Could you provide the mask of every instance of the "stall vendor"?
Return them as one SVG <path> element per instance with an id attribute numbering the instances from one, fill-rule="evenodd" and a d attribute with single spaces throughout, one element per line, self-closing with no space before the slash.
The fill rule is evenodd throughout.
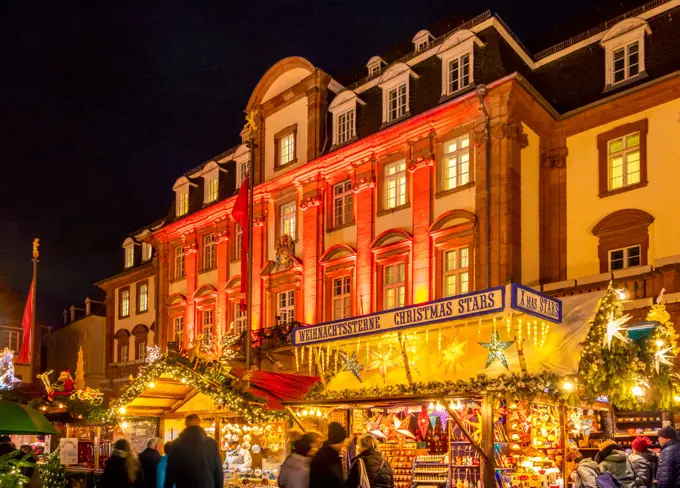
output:
<path id="1" fill-rule="evenodd" d="M 249 450 L 249 446 L 245 446 L 242 444 L 234 443 L 230 443 L 226 455 L 224 464 L 224 468 L 230 471 L 234 471 L 245 472 L 252 467 L 252 457 Z"/>

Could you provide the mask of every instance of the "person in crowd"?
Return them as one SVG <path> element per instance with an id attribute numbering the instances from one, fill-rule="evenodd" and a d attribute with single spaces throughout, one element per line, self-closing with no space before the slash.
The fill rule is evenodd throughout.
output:
<path id="1" fill-rule="evenodd" d="M 358 454 L 351 466 L 347 482 L 347 488 L 362 488 L 362 478 L 364 474 L 371 488 L 393 488 L 394 484 L 393 470 L 382 454 L 378 449 L 378 443 L 372 435 L 365 435 L 357 438 L 357 448 Z"/>
<path id="2" fill-rule="evenodd" d="M 616 478 L 621 484 L 623 488 L 635 488 L 635 475 L 631 464 L 624 450 L 612 440 L 608 439 L 599 445 L 599 452 L 595 455 L 595 460 L 598 464 L 602 473 L 608 472 Z"/>
<path id="3" fill-rule="evenodd" d="M 40 486 L 40 477 L 39 470 L 36 466 L 38 460 L 32 447 L 28 444 L 20 446 L 20 455 L 17 456 L 18 459 L 27 459 L 25 460 L 33 465 L 30 467 L 22 468 L 24 475 L 29 479 L 29 483 L 25 486 L 28 488 L 36 487 Z"/>
<path id="4" fill-rule="evenodd" d="M 661 451 L 659 456 L 658 467 L 656 475 L 659 488 L 673 488 L 680 487 L 680 442 L 676 431 L 672 426 L 668 425 L 661 428 L 658 433 L 659 441 L 661 447 Z"/>
<path id="5" fill-rule="evenodd" d="M 313 458 L 318 451 L 322 446 L 324 441 L 323 440 L 323 436 L 319 433 L 314 431 L 305 433 L 303 437 L 308 438 L 311 444 L 311 448 L 308 454 L 309 459 Z"/>
<path id="6" fill-rule="evenodd" d="M 311 460 L 310 453 L 312 449 L 312 436 L 304 435 L 294 443 L 294 452 L 284 462 L 281 468 L 278 480 L 278 486 L 281 488 L 309 488 L 309 480 L 310 464 Z"/>
<path id="7" fill-rule="evenodd" d="M 628 458 L 633 468 L 635 475 L 635 483 L 637 487 L 644 488 L 651 488 L 655 479 L 658 462 L 656 454 L 650 449 L 651 443 L 650 439 L 646 437 L 637 437 L 632 443 L 632 452 Z"/>
<path id="8" fill-rule="evenodd" d="M 168 455 L 173 446 L 173 442 L 171 441 L 166 443 L 165 444 L 163 450 L 164 454 L 161 458 L 157 466 L 156 481 L 156 488 L 164 488 L 166 475 Z"/>
<path id="9" fill-rule="evenodd" d="M 4 435 L 0 437 L 0 456 L 7 454 L 16 450 L 15 446 L 12 442 L 10 436 Z"/>
<path id="10" fill-rule="evenodd" d="M 174 443 L 168 456 L 165 483 L 164 488 L 209 488 L 223 488 L 224 482 L 224 474 L 219 449 L 216 441 L 207 435 L 201 425 L 201 418 L 195 414 L 191 414 L 184 419 L 186 427 Z"/>
<path id="11" fill-rule="evenodd" d="M 144 476 L 137 456 L 132 450 L 129 441 L 125 439 L 120 439 L 115 443 L 111 456 L 106 463 L 101 484 L 102 488 L 144 488 Z"/>
<path id="12" fill-rule="evenodd" d="M 601 473 L 599 465 L 592 458 L 586 458 L 578 451 L 574 453 L 574 460 L 577 464 L 571 475 L 574 484 L 574 488 L 598 488 L 596 479 Z"/>
<path id="13" fill-rule="evenodd" d="M 159 437 L 154 437 L 149 440 L 147 444 L 147 448 L 139 454 L 139 459 L 144 476 L 144 480 L 146 488 L 156 488 L 157 467 L 161 459 L 162 441 Z"/>
<path id="14" fill-rule="evenodd" d="M 331 422 L 328 427 L 328 435 L 327 440 L 314 456 L 311 462 L 310 469 L 310 477 L 309 488 L 345 488 L 345 482 L 340 454 L 344 446 L 347 436 L 346 431 L 343 426 L 336 422 Z"/>

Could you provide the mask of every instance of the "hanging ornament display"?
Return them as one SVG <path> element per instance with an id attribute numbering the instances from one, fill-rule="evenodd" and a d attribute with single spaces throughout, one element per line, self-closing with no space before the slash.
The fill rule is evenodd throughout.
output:
<path id="1" fill-rule="evenodd" d="M 467 341 L 459 342 L 454 339 L 444 350 L 439 366 L 440 368 L 443 364 L 445 373 L 448 373 L 450 369 L 453 369 L 454 375 L 457 371 L 457 367 L 459 366 L 463 367 L 461 360 L 464 354 L 464 351 L 467 345 Z"/>
<path id="2" fill-rule="evenodd" d="M 20 382 L 14 375 L 15 374 L 14 361 L 14 352 L 11 350 L 5 347 L 0 356 L 0 390 L 7 389 Z"/>
<path id="3" fill-rule="evenodd" d="M 492 334 L 491 342 L 481 343 L 478 343 L 483 347 L 489 351 L 489 352 L 485 367 L 488 368 L 495 360 L 499 360 L 507 369 L 509 369 L 506 356 L 504 351 L 510 347 L 515 341 L 500 341 L 498 332 L 495 329 Z"/>
<path id="4" fill-rule="evenodd" d="M 344 351 L 339 353 L 343 364 L 341 371 L 349 371 L 356 377 L 359 382 L 362 382 L 362 378 L 361 373 L 364 369 L 364 365 L 360 364 L 357 358 L 357 354 L 354 350 L 349 357 Z"/>
<path id="5" fill-rule="evenodd" d="M 447 423 L 449 419 L 449 415 L 446 409 L 436 409 L 430 416 L 434 416 L 439 419 L 443 431 L 447 431 L 446 430 Z"/>
<path id="6" fill-rule="evenodd" d="M 386 381 L 387 369 L 396 367 L 400 366 L 400 362 L 392 358 L 393 352 L 392 350 L 389 350 L 384 353 L 380 352 L 371 351 L 370 351 L 372 359 L 371 363 L 368 366 L 368 370 L 378 370 L 384 382 Z"/>
<path id="7" fill-rule="evenodd" d="M 396 432 L 408 438 L 415 440 L 418 427 L 417 422 L 413 414 L 408 414 L 396 427 Z"/>
<path id="8" fill-rule="evenodd" d="M 672 356 L 666 354 L 674 349 L 671 347 L 667 347 L 669 348 L 660 349 L 655 353 L 654 358 L 654 366 L 657 374 L 661 373 L 660 372 L 660 365 L 663 364 L 671 367 L 675 364 L 670 360 Z"/>
<path id="9" fill-rule="evenodd" d="M 425 407 L 423 406 L 417 418 L 417 425 L 421 436 L 423 440 L 426 438 L 430 425 L 430 421 L 429 416 Z"/>
<path id="10" fill-rule="evenodd" d="M 606 331 L 603 337 L 603 347 L 607 346 L 610 351 L 611 348 L 613 337 L 615 337 L 625 343 L 629 342 L 628 337 L 621 334 L 621 331 L 626 331 L 623 325 L 627 323 L 632 317 L 628 314 L 620 317 L 614 320 L 614 313 L 610 312 L 606 326 Z"/>

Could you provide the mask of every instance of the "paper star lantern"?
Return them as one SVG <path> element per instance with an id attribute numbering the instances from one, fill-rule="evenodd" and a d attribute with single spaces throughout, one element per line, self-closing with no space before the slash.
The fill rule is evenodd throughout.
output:
<path id="1" fill-rule="evenodd" d="M 417 422 L 418 428 L 420 431 L 423 440 L 425 440 L 430 424 L 429 416 L 424 406 L 423 407 L 418 415 Z"/>
<path id="2" fill-rule="evenodd" d="M 660 365 L 662 364 L 667 365 L 673 367 L 673 362 L 669 358 L 673 357 L 666 354 L 673 349 L 674 348 L 670 347 L 658 350 L 655 354 L 654 359 L 654 365 L 657 375 L 660 371 Z"/>
<path id="3" fill-rule="evenodd" d="M 606 325 L 606 331 L 603 338 L 603 347 L 606 346 L 611 350 L 612 340 L 614 336 L 626 344 L 629 340 L 626 336 L 622 335 L 620 331 L 626 330 L 622 326 L 628 322 L 632 318 L 628 314 L 615 319 L 613 312 L 610 312 L 608 322 Z"/>
<path id="4" fill-rule="evenodd" d="M 415 433 L 418 429 L 417 422 L 413 414 L 409 414 L 404 420 L 400 422 L 396 428 L 396 432 L 404 436 L 415 440 Z"/>
<path id="5" fill-rule="evenodd" d="M 357 378 L 359 382 L 362 382 L 362 378 L 361 373 L 364 369 L 363 365 L 358 362 L 356 350 L 349 356 L 345 352 L 340 352 L 340 356 L 343 362 L 342 371 L 349 371 Z"/>
<path id="6" fill-rule="evenodd" d="M 478 343 L 483 347 L 489 351 L 489 353 L 485 367 L 487 368 L 497 359 L 508 369 L 507 359 L 504 351 L 512 345 L 515 341 L 500 341 L 498 332 L 494 331 L 492 334 L 491 342 L 483 343 Z"/>
<path id="7" fill-rule="evenodd" d="M 444 365 L 445 373 L 448 373 L 449 369 L 453 369 L 454 375 L 457 371 L 457 367 L 459 366 L 463 367 L 461 360 L 464 354 L 464 350 L 467 345 L 467 341 L 459 342 L 455 340 L 444 349 L 439 366 Z"/>
<path id="8" fill-rule="evenodd" d="M 394 353 L 391 349 L 383 353 L 376 352 L 371 349 L 370 354 L 373 359 L 368 366 L 368 370 L 378 370 L 380 374 L 384 381 L 385 381 L 388 368 L 400 366 L 400 362 L 391 358 Z"/>

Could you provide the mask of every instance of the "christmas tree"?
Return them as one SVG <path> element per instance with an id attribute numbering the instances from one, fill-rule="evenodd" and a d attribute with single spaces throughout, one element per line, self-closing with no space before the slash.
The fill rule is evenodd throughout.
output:
<path id="1" fill-rule="evenodd" d="M 579 366 L 579 375 L 582 380 L 586 396 L 592 399 L 603 395 L 607 396 L 612 404 L 620 408 L 634 408 L 637 402 L 633 389 L 638 383 L 640 376 L 644 374 L 644 366 L 638 358 L 637 347 L 629 338 L 627 330 L 623 326 L 630 317 L 623 315 L 623 309 L 619 295 L 610 284 L 604 296 L 600 301 L 594 317 L 590 322 L 590 327 L 581 356 Z"/>
<path id="2" fill-rule="evenodd" d="M 82 346 L 79 349 L 76 368 L 74 386 L 76 390 L 81 390 L 85 389 L 84 368 L 84 362 Z"/>

